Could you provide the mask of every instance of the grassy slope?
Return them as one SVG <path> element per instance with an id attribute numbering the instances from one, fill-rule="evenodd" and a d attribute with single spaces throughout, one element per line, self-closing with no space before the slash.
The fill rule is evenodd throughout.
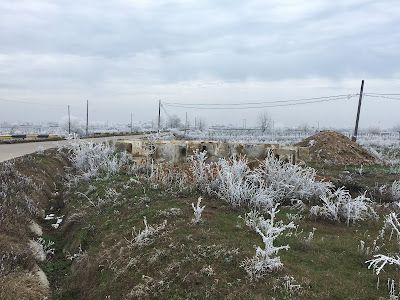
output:
<path id="1" fill-rule="evenodd" d="M 56 257 L 42 265 L 54 285 L 54 299 L 103 299 L 109 295 L 111 299 L 143 299 L 147 298 L 172 299 L 268 299 L 272 297 L 280 299 L 374 299 L 387 295 L 386 278 L 397 278 L 397 274 L 390 270 L 380 277 L 380 289 L 376 289 L 377 278 L 364 262 L 370 258 L 356 250 L 363 239 L 369 246 L 377 235 L 383 222 L 371 221 L 348 227 L 344 224 L 338 224 L 312 220 L 301 221 L 299 229 L 300 234 L 282 237 L 277 241 L 277 245 L 290 244 L 291 250 L 280 252 L 284 267 L 281 271 L 270 274 L 258 282 L 248 281 L 246 272 L 239 266 L 242 260 L 255 254 L 254 245 L 261 245 L 261 237 L 245 226 L 238 216 L 245 214 L 246 210 L 235 210 L 217 199 L 204 199 L 201 205 L 206 205 L 203 215 L 204 223 L 195 225 L 191 224 L 193 213 L 191 202 L 196 203 L 198 195 L 193 191 L 175 192 L 171 189 L 151 190 L 149 186 L 130 181 L 130 177 L 124 174 L 107 178 L 101 178 L 88 182 L 82 182 L 67 196 L 69 202 L 61 213 L 66 215 L 65 221 L 58 231 L 51 230 L 46 223 L 46 238 L 56 241 L 57 248 Z M 143 216 L 147 217 L 149 225 L 161 224 L 166 218 L 168 222 L 166 228 L 144 246 L 131 246 L 125 239 L 132 240 L 132 230 L 144 230 Z M 83 192 L 96 205 L 98 197 L 106 199 L 105 192 L 110 187 L 121 193 L 115 201 L 96 208 L 77 192 Z M 283 288 L 285 275 L 292 276 L 303 289 L 291 296 L 289 291 Z M 72 263 L 64 257 L 68 254 L 79 252 L 79 244 L 86 254 Z M 303 241 L 314 226 L 317 230 L 309 246 Z M 175 215 L 167 213 L 172 208 L 180 208 L 180 213 Z M 280 218 L 287 222 L 286 209 L 281 211 Z"/>

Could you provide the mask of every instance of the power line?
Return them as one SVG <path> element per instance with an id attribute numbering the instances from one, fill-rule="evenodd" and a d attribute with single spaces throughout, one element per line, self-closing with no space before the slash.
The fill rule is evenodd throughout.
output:
<path id="1" fill-rule="evenodd" d="M 269 101 L 259 102 L 253 102 L 231 103 L 224 103 L 226 104 L 218 103 L 182 103 L 166 102 L 162 102 L 165 104 L 169 106 L 175 105 L 196 106 L 231 106 L 252 105 L 259 105 L 275 103 L 297 102 L 302 101 L 321 100 L 333 98 L 344 97 L 351 99 L 350 98 L 359 95 L 357 94 L 348 94 L 344 95 L 340 95 L 326 96 L 321 97 L 305 98 L 286 100 Z"/>
<path id="2" fill-rule="evenodd" d="M 13 102 L 18 103 L 31 104 L 38 105 L 51 106 L 64 107 L 67 105 L 55 104 L 50 104 L 35 102 L 22 101 L 18 100 L 1 99 L 0 100 L 0 101 Z"/>
<path id="3" fill-rule="evenodd" d="M 365 93 L 364 92 L 364 96 L 368 97 L 377 98 L 387 99 L 394 100 L 400 100 L 400 98 L 389 97 L 382 94 L 382 95 L 373 94 L 367 93 L 369 94 Z M 397 95 L 395 94 L 394 94 L 392 95 Z M 399 95 L 400 97 L 400 94 L 398 94 Z"/>
<path id="4" fill-rule="evenodd" d="M 300 105 L 325 102 L 349 99 L 358 95 L 355 94 L 353 95 L 344 95 L 338 96 L 334 98 L 330 98 L 318 100 L 299 102 L 295 103 L 291 103 L 279 104 L 282 102 L 295 101 L 293 100 L 278 101 L 264 102 L 269 104 L 264 105 L 250 106 L 230 107 L 231 105 L 225 104 L 225 107 L 199 107 L 191 106 L 184 104 L 181 105 L 175 104 L 164 103 L 166 106 L 171 107 L 191 109 L 195 109 L 202 110 L 206 109 L 210 110 L 223 110 L 246 109 L 267 108 L 276 107 L 293 106 Z M 249 105 L 249 103 L 246 104 Z"/>
<path id="5" fill-rule="evenodd" d="M 161 102 L 161 107 L 166 114 L 170 119 L 172 119 L 168 112 L 166 110 L 162 103 Z"/>
<path id="6" fill-rule="evenodd" d="M 400 94 L 394 94 L 380 93 L 366 93 L 370 95 L 374 95 L 389 96 L 400 96 Z"/>

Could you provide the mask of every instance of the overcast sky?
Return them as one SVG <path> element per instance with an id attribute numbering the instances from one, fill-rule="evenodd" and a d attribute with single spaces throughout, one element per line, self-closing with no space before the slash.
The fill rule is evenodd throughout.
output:
<path id="1" fill-rule="evenodd" d="M 158 99 L 165 103 L 202 104 L 220 104 L 265 102 L 359 93 L 361 80 L 365 79 L 364 93 L 400 94 L 400 6 L 398 0 L 369 1 L 365 0 L 307 0 L 249 0 L 245 1 L 225 0 L 171 1 L 163 0 L 89 0 L 81 1 L 59 0 L 1 0 L 0 6 L 0 121 L 56 121 L 67 115 L 67 105 L 71 105 L 71 114 L 84 118 L 87 98 L 90 106 L 90 119 L 94 121 L 129 122 L 131 112 L 136 120 L 146 121 L 155 118 L 158 112 Z M 253 126 L 260 111 L 267 110 L 276 124 L 291 126 L 307 123 L 312 126 L 354 127 L 358 96 L 349 99 L 284 107 L 226 110 L 198 110 L 164 105 L 170 115 L 176 114 L 184 120 L 186 111 L 190 120 L 201 117 L 209 124 L 230 124 L 242 126 L 244 118 L 248 126 Z M 396 99 L 364 97 L 360 125 L 365 128 L 374 125 L 390 127 L 400 122 L 400 95 Z"/>

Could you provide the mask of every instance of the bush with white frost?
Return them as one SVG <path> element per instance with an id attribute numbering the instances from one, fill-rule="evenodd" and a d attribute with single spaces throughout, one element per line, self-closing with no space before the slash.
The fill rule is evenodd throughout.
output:
<path id="1" fill-rule="evenodd" d="M 334 191 L 328 190 L 326 194 L 320 195 L 320 199 L 323 204 L 320 206 L 312 206 L 310 210 L 310 215 L 330 220 L 339 222 L 343 221 L 348 225 L 357 221 L 373 218 L 379 218 L 373 207 L 373 202 L 363 194 L 353 199 L 348 191 L 343 188 L 340 188 Z"/>
<path id="2" fill-rule="evenodd" d="M 384 224 L 377 238 L 374 242 L 374 247 L 377 251 L 381 248 L 376 246 L 379 240 L 383 240 L 386 232 L 390 231 L 390 239 L 392 239 L 392 236 L 395 235 L 397 242 L 397 254 L 389 255 L 380 254 L 374 255 L 373 259 L 366 261 L 370 265 L 367 267 L 373 269 L 377 275 L 381 272 L 386 265 L 395 265 L 400 268 L 400 222 L 397 214 L 393 212 L 388 215 L 385 218 Z"/>
<path id="3" fill-rule="evenodd" d="M 2 163 L 0 163 L 0 226 L 3 223 L 12 222 L 11 223 L 29 220 L 33 216 L 37 214 L 38 210 L 37 205 L 31 198 L 29 194 L 32 189 L 36 189 L 30 178 L 22 174 L 16 169 L 14 160 L 10 160 Z"/>
<path id="4" fill-rule="evenodd" d="M 391 194 L 394 201 L 400 201 L 400 181 L 394 181 L 391 187 Z"/>
<path id="5" fill-rule="evenodd" d="M 140 231 L 140 229 L 138 233 L 136 233 L 135 227 L 132 233 L 133 239 L 129 240 L 125 238 L 125 239 L 130 247 L 136 246 L 141 246 L 149 244 L 155 236 L 157 236 L 161 231 L 165 230 L 167 224 L 167 220 L 164 220 L 164 222 L 158 225 L 154 226 L 148 225 L 146 217 L 144 215 L 144 221 L 143 221 L 145 226 L 144 230 Z"/>
<path id="6" fill-rule="evenodd" d="M 257 213 L 253 212 L 250 213 L 245 216 L 245 222 L 261 236 L 264 244 L 263 248 L 257 246 L 255 256 L 251 258 L 248 258 L 241 263 L 241 265 L 246 271 L 251 280 L 256 280 L 262 277 L 267 273 L 277 270 L 283 266 L 279 256 L 277 255 L 280 250 L 288 250 L 290 245 L 280 246 L 275 246 L 274 243 L 277 238 L 287 229 L 292 229 L 296 228 L 293 222 L 284 225 L 282 221 L 275 222 L 275 217 L 278 212 L 277 208 L 279 204 L 277 204 L 268 210 L 270 218 L 266 220 L 263 216 Z"/>
<path id="7" fill-rule="evenodd" d="M 225 201 L 233 206 L 239 206 L 246 205 L 256 209 L 268 209 L 273 206 L 277 202 L 285 202 L 289 203 L 294 199 L 309 201 L 327 192 L 333 185 L 329 182 L 320 182 L 315 180 L 315 170 L 285 163 L 274 157 L 271 152 L 260 165 L 260 167 L 253 170 L 249 169 L 247 159 L 234 156 L 229 159 L 221 158 L 215 163 L 206 164 L 206 152 L 200 152 L 196 151 L 192 160 L 192 165 L 191 169 L 195 183 L 200 190 Z"/>
<path id="8" fill-rule="evenodd" d="M 282 203 L 285 201 L 287 202 L 293 199 L 298 199 L 303 201 L 312 199 L 324 194 L 333 186 L 331 182 L 316 181 L 316 173 L 315 169 L 308 167 L 303 167 L 289 163 L 285 163 L 279 159 L 274 157 L 271 151 L 260 165 L 260 167 L 255 169 L 254 172 L 260 178 L 265 181 L 266 185 L 271 187 L 275 191 L 277 191 L 276 200 Z"/>
<path id="9" fill-rule="evenodd" d="M 196 207 L 192 202 L 192 207 L 194 211 L 194 218 L 192 218 L 191 222 L 194 224 L 196 224 L 200 222 L 201 220 L 201 215 L 205 207 L 206 206 L 200 207 L 200 202 L 201 204 L 202 197 L 200 197 L 199 196 Z"/>
<path id="10" fill-rule="evenodd" d="M 70 160 L 75 170 L 79 172 L 84 179 L 89 179 L 98 176 L 99 173 L 103 172 L 107 174 L 115 174 L 125 165 L 129 163 L 129 156 L 124 152 L 118 152 L 113 144 L 105 143 L 96 143 L 90 142 L 76 141 L 70 143 L 67 147 L 70 153 Z"/>

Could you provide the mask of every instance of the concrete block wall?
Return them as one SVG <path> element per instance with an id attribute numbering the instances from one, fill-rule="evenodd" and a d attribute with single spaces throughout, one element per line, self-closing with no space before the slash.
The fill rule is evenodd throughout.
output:
<path id="1" fill-rule="evenodd" d="M 234 155 L 241 156 L 245 156 L 250 160 L 263 160 L 268 155 L 269 151 L 273 151 L 274 155 L 284 161 L 298 164 L 307 160 L 309 156 L 309 151 L 307 147 L 302 147 L 286 146 L 282 147 L 277 144 L 239 143 L 230 143 L 223 141 L 192 141 L 170 140 L 158 140 L 154 141 L 142 140 L 121 140 L 117 143 L 130 144 L 124 148 L 130 150 L 134 158 L 144 158 L 149 150 L 153 149 L 152 158 L 157 162 L 167 162 L 173 164 L 180 164 L 188 161 L 195 151 L 207 151 L 207 162 L 217 161 L 218 159 L 223 157 L 227 158 Z"/>

